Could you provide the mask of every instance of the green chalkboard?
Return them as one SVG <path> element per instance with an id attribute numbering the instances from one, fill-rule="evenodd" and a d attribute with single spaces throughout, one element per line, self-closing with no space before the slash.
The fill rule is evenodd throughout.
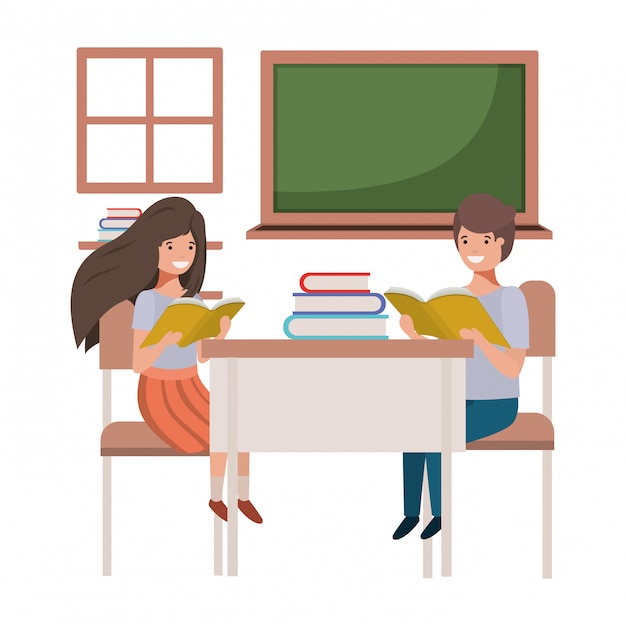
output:
<path id="1" fill-rule="evenodd" d="M 525 205 L 525 66 L 521 64 L 275 64 L 274 71 L 274 213 L 391 212 L 453 212 L 465 196 L 486 191 L 523 213 Z"/>

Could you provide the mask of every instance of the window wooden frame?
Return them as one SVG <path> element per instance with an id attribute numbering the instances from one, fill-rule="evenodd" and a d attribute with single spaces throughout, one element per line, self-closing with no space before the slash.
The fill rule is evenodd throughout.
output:
<path id="1" fill-rule="evenodd" d="M 221 193 L 223 182 L 223 55 L 222 48 L 78 48 L 77 53 L 77 192 L 85 193 Z M 146 126 L 146 171 L 145 182 L 87 182 L 87 126 L 94 124 L 129 124 Z M 213 169 L 212 182 L 154 182 L 154 127 L 158 124 L 193 124 L 210 125 L 213 129 Z M 161 58 L 193 59 L 204 58 L 213 60 L 213 116 L 154 116 L 154 60 Z M 146 59 L 146 116 L 87 116 L 87 60 L 96 58 L 126 59 Z"/>

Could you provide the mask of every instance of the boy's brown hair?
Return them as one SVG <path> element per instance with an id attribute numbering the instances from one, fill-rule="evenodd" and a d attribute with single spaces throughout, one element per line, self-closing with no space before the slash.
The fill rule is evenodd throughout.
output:
<path id="1" fill-rule="evenodd" d="M 500 237 L 504 239 L 502 250 L 501 260 L 507 259 L 511 251 L 515 236 L 515 222 L 516 208 L 511 205 L 506 205 L 496 198 L 488 194 L 475 194 L 463 199 L 454 217 L 453 230 L 455 244 L 458 250 L 458 238 L 461 226 L 474 233 L 493 233 L 496 239 Z"/>

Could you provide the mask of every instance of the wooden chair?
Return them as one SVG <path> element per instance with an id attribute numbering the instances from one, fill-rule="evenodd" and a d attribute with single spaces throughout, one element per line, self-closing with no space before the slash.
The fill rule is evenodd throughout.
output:
<path id="1" fill-rule="evenodd" d="M 467 450 L 542 450 L 543 514 L 543 578 L 552 578 L 552 452 L 554 448 L 554 430 L 552 422 L 552 358 L 555 354 L 555 293 L 550 284 L 542 281 L 529 281 L 519 286 L 526 299 L 529 315 L 529 347 L 526 357 L 540 357 L 542 361 L 543 404 L 541 413 L 519 413 L 511 426 L 506 429 L 488 437 L 467 443 Z"/>
<path id="2" fill-rule="evenodd" d="M 208 451 L 192 455 L 178 452 L 167 445 L 142 421 L 112 421 L 112 370 L 132 369 L 132 355 L 133 333 L 131 326 L 134 307 L 130 301 L 125 301 L 110 309 L 100 320 L 100 368 L 102 372 L 103 396 L 103 431 L 101 437 L 101 455 L 103 459 L 103 575 L 111 575 L 112 565 L 112 487 L 111 464 L 112 457 L 129 456 L 157 456 L 161 457 L 182 456 L 209 456 Z"/>

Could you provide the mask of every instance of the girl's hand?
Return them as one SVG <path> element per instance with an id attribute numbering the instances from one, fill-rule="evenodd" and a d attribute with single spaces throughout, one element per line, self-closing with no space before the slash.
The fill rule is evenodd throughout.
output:
<path id="1" fill-rule="evenodd" d="M 416 332 L 414 326 L 413 321 L 410 315 L 405 314 L 400 317 L 400 326 L 407 336 L 412 339 L 425 340 L 427 338 L 421 335 Z"/>
<path id="2" fill-rule="evenodd" d="M 220 331 L 213 340 L 218 339 L 224 339 L 229 330 L 231 325 L 231 319 L 227 316 L 222 316 L 220 319 Z M 203 357 L 201 354 L 201 348 L 202 342 L 199 340 L 197 350 L 197 355 L 199 363 L 204 363 L 208 361 L 210 357 Z"/>
<path id="3" fill-rule="evenodd" d="M 183 336 L 181 332 L 176 332 L 168 331 L 161 339 L 159 342 L 159 345 L 166 347 L 176 344 L 181 340 Z"/>
<path id="4" fill-rule="evenodd" d="M 216 339 L 224 339 L 229 330 L 231 326 L 231 319 L 227 316 L 222 316 L 220 319 L 220 333 L 216 337 Z"/>

